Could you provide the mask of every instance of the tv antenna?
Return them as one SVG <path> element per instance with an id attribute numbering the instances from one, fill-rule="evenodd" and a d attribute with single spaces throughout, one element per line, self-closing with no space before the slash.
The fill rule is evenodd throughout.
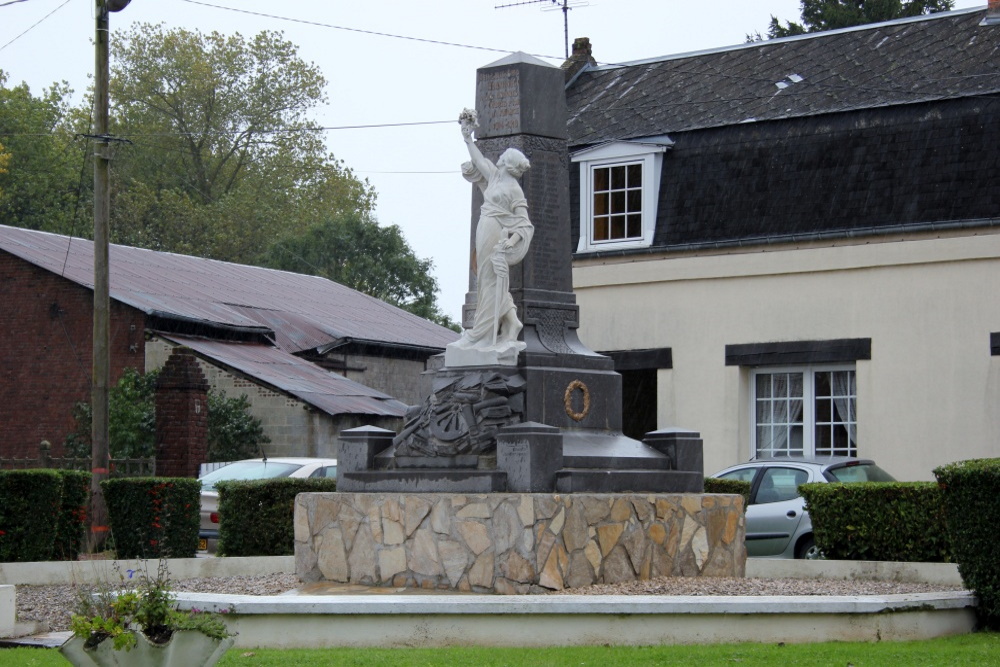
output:
<path id="1" fill-rule="evenodd" d="M 518 2 L 513 2 L 506 4 L 496 5 L 495 9 L 505 8 L 517 6 L 542 4 L 549 6 L 541 7 L 543 11 L 561 10 L 563 12 L 564 24 L 564 35 L 565 57 L 567 60 L 570 54 L 569 50 L 568 11 L 577 7 L 589 5 L 588 0 L 525 0 Z"/>

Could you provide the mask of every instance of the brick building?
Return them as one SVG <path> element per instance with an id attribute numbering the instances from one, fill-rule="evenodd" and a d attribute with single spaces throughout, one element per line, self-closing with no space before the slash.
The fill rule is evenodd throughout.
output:
<path id="1" fill-rule="evenodd" d="M 419 379 L 429 358 L 458 336 L 454 332 L 359 292 L 321 278 L 198 258 L 113 245 L 110 249 L 111 341 L 110 352 L 112 383 L 128 366 L 143 371 L 164 366 L 176 345 L 192 349 L 210 385 L 234 396 L 246 393 L 271 442 L 272 455 L 336 455 L 338 431 L 365 423 L 393 428 L 409 404 L 419 400 Z M 36 457 L 41 440 L 52 442 L 54 456 L 75 425 L 70 411 L 75 403 L 89 400 L 91 381 L 93 247 L 90 241 L 0 225 L 0 425 L 0 456 Z"/>

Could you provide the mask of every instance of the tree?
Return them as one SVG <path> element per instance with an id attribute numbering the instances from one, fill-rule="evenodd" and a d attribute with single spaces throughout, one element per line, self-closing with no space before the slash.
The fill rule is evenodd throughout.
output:
<path id="1" fill-rule="evenodd" d="M 432 274 L 433 264 L 431 260 L 418 258 L 408 244 L 397 225 L 382 227 L 368 216 L 356 212 L 328 217 L 301 233 L 288 235 L 272 245 L 263 261 L 264 265 L 273 268 L 321 276 L 389 302 L 422 317 L 457 330 L 456 325 L 438 310 L 436 303 L 437 282 Z"/>
<path id="2" fill-rule="evenodd" d="M 270 443 L 270 438 L 264 434 L 261 421 L 249 413 L 250 404 L 246 394 L 233 398 L 227 397 L 225 391 L 210 391 L 208 397 L 208 447 L 207 460 L 211 462 L 218 461 L 232 461 L 262 456 L 262 445 Z"/>
<path id="3" fill-rule="evenodd" d="M 281 233 L 303 231 L 322 216 L 344 212 L 371 212 L 375 192 L 328 152 L 309 113 L 324 100 L 324 79 L 316 67 L 299 59 L 296 47 L 275 32 L 263 32 L 248 41 L 241 37 L 139 24 L 118 37 L 114 46 L 116 57 L 109 88 L 113 106 L 113 132 L 132 142 L 119 150 L 113 165 L 114 198 L 112 227 L 115 241 L 153 249 L 183 252 L 235 262 L 254 263 L 263 249 Z"/>
<path id="4" fill-rule="evenodd" d="M 89 229 L 90 192 L 92 181 L 87 170 L 87 140 L 75 137 L 72 125 L 72 116 L 67 100 L 72 91 L 64 84 L 52 86 L 40 96 L 33 95 L 26 84 L 8 87 L 6 74 L 0 69 L 0 139 L 3 145 L 0 156 L 0 222 L 26 228 L 65 233 L 86 233 Z"/>
<path id="5" fill-rule="evenodd" d="M 6 168 L 9 163 L 11 156 L 10 154 L 5 152 L 4 147 L 2 143 L 0 143 L 0 174 L 8 173 Z M 3 195 L 3 190 L 0 190 L 0 199 Z"/>
<path id="6" fill-rule="evenodd" d="M 772 15 L 767 37 L 776 38 L 848 27 L 928 14 L 952 9 L 954 4 L 953 0 L 800 0 L 802 24 L 789 21 L 782 25 L 778 18 Z M 748 41 L 760 41 L 761 37 L 759 33 L 748 37 Z"/>
<path id="7" fill-rule="evenodd" d="M 155 391 L 159 370 L 154 370 L 144 374 L 133 368 L 126 368 L 119 380 L 109 393 L 109 450 L 112 458 L 146 458 L 155 456 Z M 261 445 L 271 442 L 264 433 L 261 421 L 249 413 L 250 404 L 245 394 L 237 398 L 228 398 L 224 391 L 216 392 L 210 389 L 208 393 L 208 461 L 228 461 L 259 456 Z M 65 447 L 69 456 L 89 458 L 91 450 L 91 405 L 80 401 L 74 406 L 73 415 L 77 423 L 76 430 L 67 436 Z"/>

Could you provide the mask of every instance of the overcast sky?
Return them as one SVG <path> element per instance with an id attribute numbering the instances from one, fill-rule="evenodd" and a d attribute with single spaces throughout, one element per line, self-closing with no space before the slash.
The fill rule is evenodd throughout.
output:
<path id="1" fill-rule="evenodd" d="M 327 80 L 328 104 L 317 111 L 316 121 L 327 127 L 455 120 L 462 108 L 474 105 L 475 71 L 513 51 L 525 51 L 559 65 L 564 55 L 563 12 L 550 0 L 518 5 L 522 0 L 270 0 L 134 0 L 126 9 L 111 16 L 112 31 L 140 22 L 250 36 L 262 30 L 279 30 L 300 49 L 299 56 L 318 65 Z M 457 322 L 468 285 L 468 255 L 471 189 L 457 169 L 467 157 L 457 124 L 362 129 L 331 129 L 325 133 L 330 150 L 377 190 L 379 222 L 399 225 L 418 256 L 433 259 L 441 290 L 439 304 Z M 622 62 L 741 44 L 749 32 L 765 32 L 772 14 L 783 20 L 799 20 L 799 0 L 571 0 L 569 38 L 589 36 L 598 62 Z M 26 81 L 36 94 L 55 81 L 67 81 L 80 96 L 90 84 L 93 67 L 93 0 L 0 0 L 0 66 L 8 75 L 8 86 Z M 955 9 L 986 6 L 985 0 L 956 0 Z"/>

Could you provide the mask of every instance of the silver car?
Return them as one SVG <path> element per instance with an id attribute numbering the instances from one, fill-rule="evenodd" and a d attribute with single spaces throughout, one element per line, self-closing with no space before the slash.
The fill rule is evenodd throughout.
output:
<path id="1" fill-rule="evenodd" d="M 233 462 L 199 477 L 202 484 L 201 501 L 201 520 L 199 534 L 199 550 L 214 552 L 216 547 L 219 533 L 218 493 L 215 488 L 216 482 L 234 480 L 252 480 L 287 477 L 298 478 L 336 478 L 337 459 L 291 457 L 284 458 L 250 459 Z"/>
<path id="2" fill-rule="evenodd" d="M 804 500 L 797 491 L 801 484 L 816 482 L 891 482 L 896 480 L 870 460 L 844 457 L 833 457 L 821 459 L 791 458 L 759 459 L 732 466 L 716 473 L 711 477 L 751 482 L 750 502 L 746 514 L 746 544 L 748 556 L 755 557 L 815 559 L 821 555 L 815 544 L 811 520 L 804 508 Z"/>

